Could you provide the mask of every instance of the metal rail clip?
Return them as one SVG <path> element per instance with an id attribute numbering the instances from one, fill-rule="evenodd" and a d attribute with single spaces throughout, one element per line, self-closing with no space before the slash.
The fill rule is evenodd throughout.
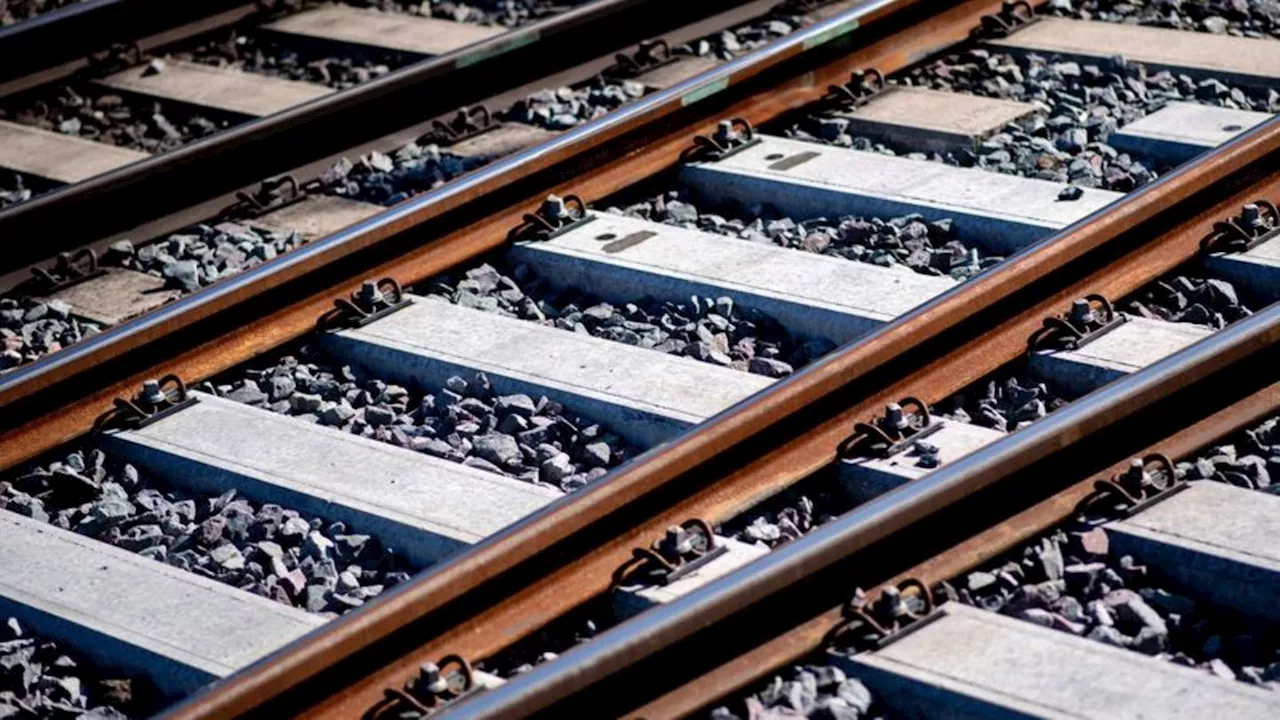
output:
<path id="1" fill-rule="evenodd" d="M 858 457 L 887 458 L 902 451 L 912 444 L 925 438 L 941 429 L 941 424 L 934 424 L 927 405 L 918 399 L 910 396 L 902 398 L 899 402 L 887 404 L 884 414 L 870 423 L 859 422 L 854 425 L 853 433 L 840 444 L 837 454 L 843 459 Z"/>
<path id="2" fill-rule="evenodd" d="M 716 544 L 713 529 L 703 520 L 695 518 L 686 521 L 680 525 L 668 528 L 664 537 L 656 541 L 648 548 L 635 548 L 631 557 L 616 570 L 613 576 L 612 584 L 614 588 L 637 584 L 650 585 L 667 585 L 695 571 L 728 551 L 726 546 Z"/>
<path id="3" fill-rule="evenodd" d="M 377 281 L 365 280 L 359 289 L 351 293 L 350 298 L 339 298 L 334 301 L 334 308 L 322 316 L 318 324 L 321 329 L 328 330 L 343 328 L 358 328 L 412 304 L 412 300 L 406 298 L 401 286 L 395 279 L 388 277 Z"/>
<path id="4" fill-rule="evenodd" d="M 883 586 L 874 601 L 859 588 L 842 608 L 842 620 L 826 634 L 823 644 L 828 647 L 849 648 L 859 651 L 879 649 L 925 625 L 936 617 L 933 593 L 917 578 L 909 578 L 897 584 Z"/>
<path id="5" fill-rule="evenodd" d="M 1246 252 L 1270 240 L 1280 236 L 1280 212 L 1274 204 L 1265 200 L 1258 200 L 1253 203 L 1244 205 L 1241 213 L 1238 217 L 1216 223 L 1211 233 L 1201 241 L 1200 252 L 1205 255 L 1220 253 L 1237 253 Z"/>
<path id="6" fill-rule="evenodd" d="M 568 195 L 563 198 L 550 194 L 536 211 L 524 215 L 522 222 L 509 232 L 507 240 L 514 242 L 536 240 L 547 240 L 593 221 L 595 217 L 588 214 L 585 204 L 578 195 Z"/>
<path id="7" fill-rule="evenodd" d="M 111 44 L 107 49 L 99 53 L 90 53 L 85 59 L 85 67 L 80 70 L 78 74 L 94 79 L 113 72 L 142 65 L 148 56 L 144 53 L 137 42 Z"/>
<path id="8" fill-rule="evenodd" d="M 650 71 L 676 62 L 680 57 L 672 55 L 668 42 L 662 39 L 653 39 L 640 42 L 633 53 L 620 52 L 615 55 L 615 63 L 602 71 L 600 75 L 607 79 L 614 80 L 631 79 Z"/>
<path id="9" fill-rule="evenodd" d="M 852 110 L 865 104 L 885 89 L 886 83 L 884 75 L 877 68 L 866 68 L 852 73 L 849 82 L 842 85 L 830 85 L 827 92 L 822 99 L 823 103 L 832 107 L 845 110 Z"/>
<path id="10" fill-rule="evenodd" d="M 367 710 L 362 716 L 363 720 L 376 720 L 429 717 L 453 702 L 483 690 L 475 684 L 473 670 L 469 662 L 455 654 L 442 658 L 438 664 L 429 662 L 422 665 L 417 676 L 405 684 L 403 689 L 391 688 L 384 689 L 384 697 Z M 457 666 L 453 671 L 445 672 L 451 666 Z"/>
<path id="11" fill-rule="evenodd" d="M 73 253 L 67 252 L 59 253 L 53 265 L 49 269 L 37 267 L 32 268 L 31 290 L 32 294 L 51 294 L 103 275 L 108 271 L 99 267 L 96 253 L 90 248 L 84 248 Z"/>
<path id="12" fill-rule="evenodd" d="M 114 398 L 113 408 L 97 418 L 94 424 L 94 430 L 99 431 L 110 429 L 139 429 L 157 421 L 197 402 L 196 398 L 189 396 L 185 384 L 176 374 L 169 374 L 158 380 L 152 379 L 145 380 L 140 391 L 131 398 Z"/>
<path id="13" fill-rule="evenodd" d="M 308 196 L 308 192 L 320 187 L 321 183 L 318 178 L 301 185 L 291 174 L 262 181 L 256 191 L 237 191 L 236 195 L 237 201 L 222 209 L 217 216 L 219 220 L 242 219 L 252 219 L 302 201 Z"/>
<path id="14" fill-rule="evenodd" d="M 1166 455 L 1156 453 L 1140 458 L 1131 459 L 1129 468 L 1112 478 L 1096 480 L 1093 491 L 1078 503 L 1077 510 L 1082 513 L 1099 512 L 1116 517 L 1128 517 L 1170 497 L 1187 487 L 1186 481 L 1178 476 L 1174 463 Z"/>
<path id="15" fill-rule="evenodd" d="M 694 137 L 694 144 L 680 153 L 680 162 L 691 162 L 708 160 L 717 161 L 727 158 L 759 143 L 760 139 L 755 137 L 754 129 L 748 121 L 740 117 L 720 121 L 715 131 L 709 136 L 699 135 Z"/>
<path id="16" fill-rule="evenodd" d="M 1028 353 L 1043 350 L 1061 351 L 1078 349 L 1122 325 L 1128 318 L 1122 313 L 1117 313 L 1110 302 L 1101 294 L 1091 294 L 1074 301 L 1070 310 L 1062 316 L 1046 318 L 1041 328 L 1037 329 L 1028 339 Z"/>
<path id="17" fill-rule="evenodd" d="M 461 108 L 452 120 L 446 122 L 438 119 L 432 121 L 432 129 L 417 138 L 416 143 L 421 146 L 432 144 L 443 147 L 452 145 L 496 129 L 501 126 L 500 122 L 495 122 L 488 108 L 482 105 Z"/>
<path id="18" fill-rule="evenodd" d="M 1036 15 L 1029 3 L 1024 0 L 1006 0 L 998 13 L 983 16 L 979 27 L 974 29 L 971 34 L 973 38 L 1005 38 L 1017 31 L 1039 21 L 1040 17 Z"/>

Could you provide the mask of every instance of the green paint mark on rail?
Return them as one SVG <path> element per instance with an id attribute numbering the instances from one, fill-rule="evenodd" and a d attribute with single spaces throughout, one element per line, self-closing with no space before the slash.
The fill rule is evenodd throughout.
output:
<path id="1" fill-rule="evenodd" d="M 835 39 L 850 33 L 859 26 L 859 22 L 857 18 L 852 18 L 836 25 L 824 31 L 804 40 L 802 45 L 804 50 L 808 50 L 827 43 Z"/>
<path id="2" fill-rule="evenodd" d="M 686 107 L 709 97 L 727 88 L 728 86 L 728 78 L 723 78 L 707 84 L 688 93 L 681 98 L 682 106 Z"/>
<path id="3" fill-rule="evenodd" d="M 541 35 L 536 29 L 516 36 L 502 39 L 493 44 L 468 53 L 458 58 L 455 63 L 455 68 L 463 68 L 477 64 L 491 58 L 499 56 L 514 50 L 537 42 Z"/>

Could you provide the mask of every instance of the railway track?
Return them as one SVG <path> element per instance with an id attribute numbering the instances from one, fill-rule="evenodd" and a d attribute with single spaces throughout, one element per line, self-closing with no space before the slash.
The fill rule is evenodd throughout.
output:
<path id="1" fill-rule="evenodd" d="M 633 3 L 587 3 L 574 6 L 532 2 L 492 4 L 488 10 L 462 3 L 392 4 L 379 11 L 362 2 L 191 3 L 182 11 L 155 11 L 141 0 L 94 1 L 70 6 L 6 28 L 0 46 L 31 69 L 8 79 L 0 90 L 5 149 L 0 164 L 5 170 L 0 223 L 7 235 L 30 236 L 55 231 L 60 239 L 40 250 L 20 251 L 5 264 L 7 270 L 169 213 L 417 123 L 427 129 L 434 116 L 634 44 L 742 4 L 712 3 L 693 8 L 657 6 L 640 11 Z M 89 57 L 57 66 L 31 46 L 44 47 L 43 33 L 86 21 L 104 12 L 115 20 L 100 34 L 61 44 L 58 53 Z M 93 213 L 93 223 L 76 221 L 77 212 Z M 273 142 L 288 131 L 289 143 Z"/>
<path id="2" fill-rule="evenodd" d="M 63 64 L 70 66 L 114 43 L 148 43 L 148 38 L 233 8 L 238 4 L 224 0 L 201 0 L 175 7 L 171 4 L 149 0 L 55 0 L 48 2 L 20 0 L 7 4 L 0 19 L 0 49 L 6 60 L 0 74 L 0 81 L 10 81 Z"/>
<path id="3" fill-rule="evenodd" d="M 648 42 L 597 79 L 549 96 L 520 88 L 500 116 L 466 109 L 434 127 L 432 174 L 423 172 L 422 144 L 383 147 L 312 182 L 270 182 L 202 236 L 177 232 L 139 250 L 111 239 L 101 264 L 77 270 L 77 257 L 17 288 L 5 309 L 101 321 L 104 332 L 18 363 L 0 381 L 11 429 L 4 435 L 4 606 L 20 630 L 62 641 L 106 670 L 94 692 L 37 698 L 86 708 L 100 697 L 139 714 L 191 694 L 169 716 L 450 714 L 501 717 L 570 712 L 658 717 L 801 704 L 800 712 L 937 713 L 964 700 L 1021 709 L 1043 693 L 1027 651 L 1062 646 L 1066 678 L 1037 712 L 1106 713 L 1115 704 L 1076 707 L 1082 683 L 1161 686 L 1261 718 L 1280 703 L 1264 691 L 1141 655 L 1162 653 L 1264 686 L 1270 681 L 1267 591 L 1222 592 L 1271 582 L 1266 490 L 1270 429 L 1236 441 L 1255 461 L 1217 452 L 1187 466 L 1130 469 L 1074 516 L 1094 477 L 1132 456 L 1195 460 L 1207 445 L 1274 417 L 1275 271 L 1275 40 L 1030 14 L 1030 7 L 974 2 L 787 9 L 814 24 L 720 64 L 698 53 L 705 23 L 682 30 L 693 52 Z M 240 273 L 176 276 L 185 247 L 243 254 Z M 628 86 L 640 86 L 617 110 L 562 133 L 557 115 Z M 1175 601 L 1193 605 L 1224 646 L 1252 634 L 1252 653 L 1204 650 L 1208 631 L 1183 628 Z M 956 655 L 952 633 L 990 636 L 992 674 Z M 1228 539 L 1198 514 L 1205 505 L 1250 519 Z M 1225 543 L 1236 549 L 1210 573 L 1179 573 Z M 1169 492 L 1153 509 L 1124 518 L 1111 506 Z M 1185 521 L 1206 533 L 1197 547 L 1171 541 Z M 820 669 L 757 685 L 797 661 Z M 966 685 L 937 683 L 963 665 Z M 902 591 L 849 596 L 886 582 Z M 841 626 L 837 655 L 823 639 Z"/>
<path id="4" fill-rule="evenodd" d="M 125 232 L 106 236 L 9 274 L 4 283 L 23 312 L 50 299 L 68 303 L 77 323 L 59 315 L 59 324 L 43 328 L 36 340 L 11 349 L 3 363 L 6 371 L 264 262 L 278 254 L 323 237 L 505 155 L 548 140 L 615 107 L 661 89 L 758 45 L 811 19 L 756 2 L 671 31 L 668 36 L 624 49 L 528 86 L 518 86 L 489 99 L 493 112 L 484 105 L 470 106 L 436 119 L 416 121 L 412 114 L 400 120 L 411 124 L 380 140 L 359 145 L 232 194 L 224 194 Z M 71 195 L 52 201 L 59 214 L 72 215 L 77 196 L 93 195 L 92 181 L 70 187 Z M 35 155 L 85 162 L 84 155 L 53 152 Z M 129 168 L 147 179 L 154 176 L 144 164 Z M 12 153 L 30 153 L 39 148 L 14 143 Z"/>
<path id="5" fill-rule="evenodd" d="M 505 30 L 554 13 L 553 6 L 510 6 L 509 12 L 487 12 L 464 5 L 441 8 L 444 17 L 423 16 L 417 8 L 385 13 L 342 3 L 268 9 L 231 26 L 143 54 L 141 50 L 116 50 L 97 60 L 87 76 L 22 94 L 6 103 L 4 168 L 45 181 L 73 184 L 181 146 L 231 126 L 284 111 L 386 75 L 418 60 L 437 57 L 503 34 Z"/>
<path id="6" fill-rule="evenodd" d="M 1114 464 L 1095 476 L 1048 472 L 1042 460 L 1009 477 L 1009 482 L 1049 481 L 1061 489 L 1013 514 L 968 506 L 993 522 L 969 524 L 932 542 L 896 537 L 891 550 L 861 551 L 858 560 L 774 599 L 772 611 L 794 604 L 804 609 L 739 645 L 721 628 L 693 647 L 713 647 L 714 662 L 675 662 L 678 680 L 659 674 L 644 699 L 617 714 L 639 717 L 700 713 L 723 717 L 814 711 L 888 717 L 1030 711 L 1038 715 L 1132 716 L 1136 714 L 1210 716 L 1229 706 L 1244 716 L 1265 716 L 1274 705 L 1266 667 L 1273 652 L 1269 600 L 1258 600 L 1252 561 L 1267 565 L 1267 550 L 1236 566 L 1234 552 L 1263 539 L 1273 496 L 1250 480 L 1239 484 L 1234 449 L 1248 462 L 1254 437 L 1267 438 L 1276 421 L 1274 387 L 1240 390 L 1186 427 L 1173 422 L 1146 436 L 1144 454 Z M 461 715 L 485 716 L 508 699 L 495 695 L 458 708 Z M 926 491 L 969 473 L 959 464 L 930 477 Z M 871 577 L 890 581 L 875 593 L 848 592 L 847 586 Z M 742 619 L 722 619 L 742 633 L 740 622 L 761 622 L 760 610 L 740 609 Z M 990 474 L 992 456 L 968 458 Z M 596 661 L 612 649 L 602 635 Z M 826 595 L 810 604 L 800 600 L 805 592 Z M 1169 456 L 1179 460 L 1173 481 Z M 1168 705 L 1172 693 L 1182 698 L 1176 707 Z M 864 526 L 875 522 L 867 505 Z"/>

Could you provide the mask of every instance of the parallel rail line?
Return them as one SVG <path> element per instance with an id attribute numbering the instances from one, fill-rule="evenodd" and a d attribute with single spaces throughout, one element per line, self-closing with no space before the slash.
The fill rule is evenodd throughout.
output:
<path id="1" fill-rule="evenodd" d="M 968 131 L 893 118 L 899 106 L 941 118 L 945 102 L 980 104 L 972 97 L 889 85 L 953 48 L 1015 47 L 1031 8 L 980 2 L 886 2 L 810 9 L 815 24 L 425 192 L 0 377 L 0 400 L 14 417 L 0 442 L 0 467 L 18 471 L 0 499 L 26 516 L 0 528 L 43 566 L 73 574 L 101 537 L 114 579 L 154 577 L 155 593 L 208 593 L 208 617 L 190 629 L 158 611 L 152 626 L 75 590 L 66 596 L 15 564 L 19 614 L 46 635 L 55 597 L 84 616 L 95 662 L 125 657 L 170 700 L 221 679 L 168 710 L 166 717 L 274 716 L 375 717 L 397 710 L 462 717 L 517 717 L 578 712 L 665 718 L 703 712 L 827 646 L 833 632 L 891 602 L 892 589 L 847 602 L 853 585 L 906 587 L 907 605 L 1064 522 L 1098 477 L 1155 452 L 1180 459 L 1275 413 L 1276 280 L 1271 269 L 1280 124 L 1263 113 L 1177 103 L 1126 126 L 1133 155 L 1164 169 L 1201 148 L 1214 148 L 1128 194 L 940 162 L 946 152 L 1003 153 L 990 137 L 1035 110 L 1011 101 L 982 105 L 991 126 Z M 829 521 L 771 549 L 727 537 L 763 505 L 809 487 L 842 496 Z M 938 416 L 939 409 L 978 382 L 1013 374 L 1045 402 L 988 430 L 966 414 Z M 876 240 L 832 254 L 811 228 L 852 224 L 870 233 L 937 233 L 948 242 L 865 261 Z M 153 481 L 168 500 L 204 496 L 184 539 L 156 540 L 173 529 L 132 518 L 106 532 L 103 518 L 149 500 Z M 81 520 L 63 479 L 106 453 L 91 492 L 133 482 L 125 509 L 103 494 Z M 772 229 L 754 207 L 800 221 L 803 250 L 724 236 Z M 589 643 L 557 640 L 535 666 L 512 673 L 504 652 L 523 657 L 584 617 L 605 622 Z M 1051 39 L 1082 59 L 1053 72 L 1094 72 L 1085 24 L 1050 18 L 1064 30 Z M 950 604 L 918 625 L 924 638 L 984 617 Z M 887 642 L 839 665 L 854 673 L 916 645 Z M 1227 67 L 1221 76 L 1267 86 L 1270 45 L 1255 67 Z M 848 148 L 848 127 L 884 141 L 899 158 Z M 1275 704 L 1249 689 L 1237 698 L 1246 714 Z M 1155 66 L 1201 63 L 1140 46 Z M 737 325 L 754 333 L 733 347 L 713 329 Z M 557 18 L 568 33 L 595 5 Z M 356 88 L 344 113 L 373 112 Z M 245 622 L 272 632 L 237 642 Z M 890 711 L 897 697 L 867 679 Z M 971 33 L 1002 23 L 1001 40 Z M 1173 142 L 1160 115 L 1184 126 Z M 51 465 L 69 442 L 84 450 Z M 1192 314 L 1186 296 L 1209 298 Z"/>
<path id="2" fill-rule="evenodd" d="M 241 4 L 230 0 L 211 0 L 200 2 L 183 3 L 177 8 L 174 4 L 150 0 L 82 0 L 36 15 L 0 29 L 0 55 L 6 60 L 0 74 L 0 81 L 9 81 L 31 72 L 70 62 L 75 62 L 112 44 L 142 41 L 148 36 L 224 11 Z"/>
<path id="3" fill-rule="evenodd" d="M 885 588 L 909 581 L 931 588 L 982 565 L 1071 517 L 1085 498 L 1096 491 L 1096 481 L 1129 469 L 1131 459 L 1159 452 L 1180 459 L 1276 414 L 1275 387 L 1257 379 L 1258 365 L 1232 369 L 1256 373 L 1246 389 L 1212 386 L 1223 395 L 1196 411 L 1206 413 L 1189 425 L 1165 424 L 1143 412 L 1137 426 L 1114 425 L 1126 411 L 1090 416 L 1084 402 L 1020 438 L 1027 443 L 1047 442 L 1038 451 L 1024 452 L 1013 437 L 928 476 L 927 480 L 880 497 L 809 537 L 783 548 L 796 555 L 814 552 L 802 561 L 770 554 L 776 565 L 720 583 L 661 608 L 642 621 L 618 627 L 619 637 L 600 636 L 544 670 L 459 705 L 452 717 L 495 717 L 505 712 L 525 716 L 539 710 L 594 707 L 626 717 L 675 717 L 703 711 L 830 644 L 833 632 L 849 623 L 849 586 L 882 579 Z M 1126 442 L 1096 440 L 1108 431 L 1075 429 L 1058 434 L 1049 428 L 1077 419 L 1132 435 Z M 1093 434 L 1088 452 L 1098 454 L 1083 471 L 1062 455 Z M 1151 385 L 1159 373 L 1141 373 L 1121 381 L 1114 389 Z M 1166 362 L 1161 380 L 1176 385 L 1192 382 Z M 672 656 L 699 647 L 710 656 L 683 663 Z M 650 685 L 633 693 L 623 689 L 647 669 Z M 944 518 L 956 525 L 936 537 L 922 537 L 925 528 L 939 529 Z M 801 600 L 808 592 L 836 600 L 835 606 Z M 788 619 L 773 624 L 763 619 L 789 605 Z M 953 517 L 960 507 L 983 518 L 968 523 Z M 982 502 L 960 502 L 962 495 L 986 488 Z M 1117 392 L 1090 397 L 1097 404 L 1116 402 Z M 999 493 L 1043 498 L 1032 503 L 1024 496 L 1003 505 Z M 610 692 L 627 694 L 619 705 L 607 705 Z M 672 641 L 675 633 L 697 639 L 691 646 Z M 1055 462 L 1072 467 L 1061 474 L 1048 469 Z M 1037 485 L 1033 491 L 1015 489 L 1018 481 Z M 676 667 L 668 674 L 651 654 Z M 739 644 L 730 640 L 736 633 L 753 636 Z M 865 606 L 874 606 L 879 590 L 866 598 Z M 772 596 L 763 610 L 750 604 Z M 758 633 L 748 630 L 753 622 L 767 628 Z M 1259 349 L 1274 341 L 1258 335 Z M 831 543 L 820 550 L 819 534 Z M 834 550 L 836 542 L 849 542 L 842 550 Z M 738 594 L 756 583 L 749 596 Z M 909 558 L 923 558 L 908 569 Z M 1026 508 L 1010 516 L 1010 507 Z M 883 698 L 892 709 L 896 698 Z"/>
<path id="4" fill-rule="evenodd" d="M 585 5 L 418 62 L 344 92 L 331 93 L 259 118 L 248 118 L 209 137 L 194 140 L 178 148 L 59 187 L 0 211 L 0 224 L 7 237 L 58 237 L 57 246 L 16 247 L 5 269 L 47 258 L 50 250 L 73 249 L 109 232 L 126 229 L 160 214 L 186 207 L 215 193 L 224 193 L 310 160 L 386 134 L 404 126 L 399 109 L 413 106 L 422 118 L 447 111 L 531 79 L 668 30 L 672 23 L 688 22 L 732 5 L 673 6 L 660 13 L 638 9 L 634 3 L 610 1 Z M 230 25 L 244 19 L 239 12 L 229 11 L 216 16 L 218 24 Z M 170 29 L 157 35 L 167 42 L 185 38 L 188 31 Z M 560 45 L 555 55 L 536 51 L 552 43 Z M 189 24 L 193 30 L 210 30 L 198 21 Z M 289 144 L 275 141 L 288 132 Z M 85 54 L 104 48 L 85 46 Z"/>

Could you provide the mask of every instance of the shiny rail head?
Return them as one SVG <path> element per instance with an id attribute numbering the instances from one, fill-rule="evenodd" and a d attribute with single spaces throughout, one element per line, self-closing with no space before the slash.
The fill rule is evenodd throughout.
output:
<path id="1" fill-rule="evenodd" d="M 747 567 L 606 632 L 484 696 L 466 701 L 447 710 L 449 718 L 526 717 L 593 682 L 616 672 L 738 610 L 894 533 L 1058 450 L 1071 438 L 1078 440 L 1257 351 L 1275 346 L 1280 340 L 1280 303 L 1276 303 L 1184 350 L 1094 392 L 1051 415 L 925 477 L 885 493 L 829 523 L 755 561 Z"/>

